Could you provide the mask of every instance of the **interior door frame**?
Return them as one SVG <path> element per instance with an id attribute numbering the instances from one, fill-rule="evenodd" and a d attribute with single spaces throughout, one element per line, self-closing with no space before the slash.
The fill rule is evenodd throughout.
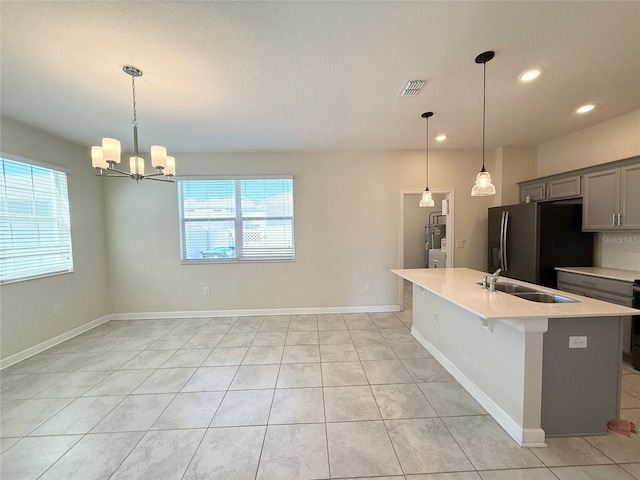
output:
<path id="1" fill-rule="evenodd" d="M 443 194 L 448 196 L 449 204 L 449 211 L 447 217 L 447 240 L 446 253 L 447 257 L 446 264 L 446 268 L 452 268 L 455 264 L 454 260 L 455 252 L 455 212 L 454 189 L 444 189 L 431 192 L 434 194 Z M 404 269 L 404 203 L 406 195 L 421 195 L 423 191 L 408 190 L 406 191 L 401 191 L 399 197 L 400 208 L 399 237 L 399 248 L 398 269 Z M 403 279 L 399 277 L 398 288 L 398 294 L 400 309 L 404 311 L 403 292 Z"/>

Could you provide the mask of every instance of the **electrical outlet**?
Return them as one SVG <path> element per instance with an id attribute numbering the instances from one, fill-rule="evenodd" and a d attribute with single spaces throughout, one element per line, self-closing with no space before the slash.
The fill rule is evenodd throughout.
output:
<path id="1" fill-rule="evenodd" d="M 205 286 L 203 290 L 204 295 L 210 295 L 210 288 L 209 286 Z"/>
<path id="2" fill-rule="evenodd" d="M 370 291 L 372 290 L 371 283 L 367 282 L 368 283 L 365 283 L 364 287 L 365 291 Z"/>
<path id="3" fill-rule="evenodd" d="M 569 339 L 569 348 L 573 349 L 574 348 L 587 348 L 587 336 L 570 336 Z"/>
<path id="4" fill-rule="evenodd" d="M 57 304 L 56 304 L 52 306 L 52 314 L 55 315 L 59 315 L 60 313 L 60 306 Z"/>
<path id="5" fill-rule="evenodd" d="M 435 325 L 436 324 L 440 323 L 439 322 L 438 315 L 439 314 L 434 312 L 433 315 Z"/>

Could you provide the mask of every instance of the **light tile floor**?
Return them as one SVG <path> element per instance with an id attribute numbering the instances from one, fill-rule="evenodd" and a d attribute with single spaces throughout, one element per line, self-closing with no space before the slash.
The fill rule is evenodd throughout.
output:
<path id="1" fill-rule="evenodd" d="M 0 479 L 72 480 L 115 479 L 189 480 L 374 478 L 389 480 L 640 480 L 640 435 L 629 438 L 613 433 L 600 437 L 548 438 L 549 448 L 521 449 L 409 334 L 412 310 L 396 313 L 348 314 L 112 321 L 1 372 Z M 626 366 L 623 377 L 623 416 L 640 426 L 640 373 Z"/>

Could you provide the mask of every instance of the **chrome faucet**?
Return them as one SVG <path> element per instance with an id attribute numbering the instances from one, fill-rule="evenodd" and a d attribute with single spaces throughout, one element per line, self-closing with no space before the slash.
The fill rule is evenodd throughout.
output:
<path id="1" fill-rule="evenodd" d="M 499 267 L 491 276 L 489 282 L 489 288 L 490 292 L 495 292 L 496 290 L 496 283 L 498 279 L 499 275 L 499 274 L 502 270 Z"/>

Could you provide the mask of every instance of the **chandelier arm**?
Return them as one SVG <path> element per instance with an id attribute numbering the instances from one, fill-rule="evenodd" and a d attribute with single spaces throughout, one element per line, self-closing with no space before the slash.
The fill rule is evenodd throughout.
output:
<path id="1" fill-rule="evenodd" d="M 128 178 L 132 175 L 119 172 L 117 173 L 110 173 L 112 174 L 106 173 L 107 174 L 101 173 L 96 173 L 95 177 L 96 176 L 104 177 L 123 178 Z M 102 170 L 104 172 L 108 170 Z"/>
<path id="2" fill-rule="evenodd" d="M 120 170 L 111 166 L 108 167 L 108 168 L 103 171 L 112 172 L 116 172 L 119 174 L 129 177 L 131 176 L 131 173 L 130 172 L 126 172 L 122 170 Z M 117 176 L 115 175 L 114 175 L 112 176 Z"/>
<path id="3" fill-rule="evenodd" d="M 153 178 L 154 174 L 153 176 L 149 175 L 150 176 L 145 176 L 140 179 L 146 179 L 155 181 L 171 183 L 175 183 L 174 180 L 173 180 L 166 178 Z M 160 174 L 155 174 L 158 175 L 162 175 Z"/>

